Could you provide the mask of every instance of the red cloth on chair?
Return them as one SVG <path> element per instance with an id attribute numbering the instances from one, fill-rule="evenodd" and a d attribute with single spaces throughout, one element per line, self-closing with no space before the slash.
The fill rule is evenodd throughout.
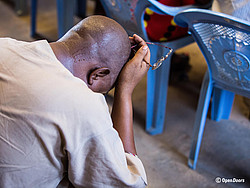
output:
<path id="1" fill-rule="evenodd" d="M 146 29 L 147 34 L 150 40 L 153 41 L 170 41 L 181 37 L 187 35 L 187 28 L 183 28 L 176 25 L 173 19 L 173 16 L 168 15 L 164 15 L 158 14 L 147 8 L 145 12 L 144 18 L 144 22 Z M 195 3 L 195 0 L 159 0 L 159 2 L 165 5 L 178 7 L 176 6 L 181 6 L 193 4 Z"/>

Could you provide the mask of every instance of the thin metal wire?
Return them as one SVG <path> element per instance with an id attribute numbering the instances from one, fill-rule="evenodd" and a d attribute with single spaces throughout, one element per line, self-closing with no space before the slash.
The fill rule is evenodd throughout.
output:
<path id="1" fill-rule="evenodd" d="M 150 42 L 146 42 L 146 44 L 155 45 L 166 48 L 170 50 L 166 55 L 161 57 L 161 58 L 156 61 L 158 62 L 156 62 L 152 65 L 149 63 L 144 59 L 143 59 L 151 68 L 152 66 L 152 70 L 155 70 L 161 66 L 164 60 L 166 60 L 168 57 L 173 51 L 173 49 L 169 47 L 163 45 Z M 133 45 L 132 47 L 131 45 L 131 49 L 135 48 L 137 45 Z M 134 52 L 136 52 L 135 50 Z"/>

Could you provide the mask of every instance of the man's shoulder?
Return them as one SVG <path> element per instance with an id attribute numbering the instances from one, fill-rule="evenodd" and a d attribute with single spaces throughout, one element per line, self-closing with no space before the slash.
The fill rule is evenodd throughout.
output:
<path id="1" fill-rule="evenodd" d="M 0 45 L 33 45 L 45 43 L 49 44 L 48 43 L 46 40 L 44 40 L 30 41 L 20 40 L 9 37 L 0 37 Z"/>
<path id="2" fill-rule="evenodd" d="M 30 62 L 36 60 L 44 59 L 50 60 L 54 60 L 55 58 L 54 54 L 48 42 L 49 41 L 43 40 L 31 41 L 25 41 L 13 39 L 13 38 L 6 37 L 4 38 L 0 38 L 0 46 L 1 50 L 0 53 L 2 57 L 2 59 L 7 59 L 10 61 L 15 62 L 15 60 L 18 56 L 18 62 L 20 58 L 21 59 L 25 60 L 30 59 Z M 9 57 L 13 57 L 12 56 L 16 58 L 13 58 L 9 59 Z"/>
<path id="3" fill-rule="evenodd" d="M 54 84 L 55 86 L 49 90 L 51 92 L 46 94 L 52 101 L 52 108 L 56 110 L 60 107 L 60 111 L 63 111 L 73 118 L 80 118 L 83 120 L 94 121 L 95 118 L 106 118 L 109 114 L 109 109 L 105 98 L 103 94 L 93 92 L 83 81 L 73 76 L 65 80 L 58 80 L 58 84 Z"/>
<path id="4" fill-rule="evenodd" d="M 71 105 L 76 105 L 76 106 L 81 109 L 79 110 L 88 111 L 89 114 L 92 111 L 97 113 L 102 111 L 103 110 L 107 111 L 107 104 L 105 98 L 103 94 L 93 92 L 92 90 L 88 88 L 86 84 L 82 81 L 80 80 L 78 84 L 76 82 L 76 87 L 72 87 L 75 88 L 74 92 L 71 91 L 70 94 L 72 94 L 71 101 Z"/>

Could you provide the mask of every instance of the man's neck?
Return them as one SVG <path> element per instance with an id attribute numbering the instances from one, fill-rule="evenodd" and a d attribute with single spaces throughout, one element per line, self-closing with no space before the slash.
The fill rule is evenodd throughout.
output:
<path id="1" fill-rule="evenodd" d="M 88 85 L 87 75 L 89 70 L 91 70 L 92 66 L 88 64 L 84 64 L 83 62 L 79 62 L 76 64 L 73 57 L 72 57 L 66 44 L 63 43 L 65 42 L 52 42 L 54 43 L 50 43 L 50 45 L 56 57 L 64 66 L 66 68 L 76 77 L 80 78 L 82 80 Z"/>
<path id="2" fill-rule="evenodd" d="M 72 58 L 66 45 L 62 42 L 52 42 L 54 43 L 50 43 L 50 45 L 56 57 L 65 67 L 66 68 L 73 74 L 74 74 L 73 67 L 73 62 L 74 64 L 73 58 Z"/>

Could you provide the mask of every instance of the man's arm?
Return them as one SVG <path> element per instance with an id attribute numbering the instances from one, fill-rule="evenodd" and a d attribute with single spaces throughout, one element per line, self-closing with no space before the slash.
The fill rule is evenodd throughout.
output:
<path id="1" fill-rule="evenodd" d="M 149 65 L 144 61 L 144 59 L 148 62 L 150 62 L 150 52 L 144 40 L 135 34 L 134 36 L 130 38 L 132 44 L 136 44 L 141 47 L 137 52 L 133 58 L 125 65 L 120 74 L 118 80 L 115 90 L 113 107 L 111 115 L 114 127 L 118 132 L 123 144 L 125 151 L 133 154 L 137 154 L 134 141 L 133 128 L 133 121 L 132 98 L 132 94 L 134 89 L 149 69 Z"/>

